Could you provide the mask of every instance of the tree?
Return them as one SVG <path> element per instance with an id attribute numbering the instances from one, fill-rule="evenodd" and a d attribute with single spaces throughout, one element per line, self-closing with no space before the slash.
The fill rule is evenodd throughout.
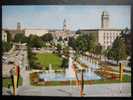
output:
<path id="1" fill-rule="evenodd" d="M 37 57 L 36 59 L 35 53 L 33 53 L 31 48 L 29 46 L 27 50 L 28 52 L 28 57 L 30 68 L 35 69 L 38 67 L 36 61 Z"/>
<path id="2" fill-rule="evenodd" d="M 64 49 L 63 47 L 63 54 L 68 57 L 69 55 L 69 47 L 67 45 Z"/>
<path id="3" fill-rule="evenodd" d="M 28 38 L 28 45 L 31 47 L 41 48 L 43 46 L 43 42 L 41 38 L 35 35 L 30 35 Z"/>
<path id="4" fill-rule="evenodd" d="M 111 49 L 108 54 L 109 56 L 110 57 L 118 62 L 117 63 L 118 65 L 119 60 L 126 60 L 127 56 L 127 54 L 126 49 L 127 49 L 123 39 L 121 37 L 117 37 L 114 42 Z"/>
<path id="5" fill-rule="evenodd" d="M 10 42 L 12 42 L 12 38 L 10 33 L 7 31 L 6 30 L 7 36 L 7 40 L 8 44 Z"/>
<path id="6" fill-rule="evenodd" d="M 57 44 L 57 50 L 60 56 L 62 48 L 60 44 Z"/>
<path id="7" fill-rule="evenodd" d="M 101 59 L 101 55 L 103 50 L 101 49 L 103 49 L 101 45 L 98 43 L 96 46 L 95 50 L 95 54 L 100 55 L 100 59 Z"/>
<path id="8" fill-rule="evenodd" d="M 70 37 L 68 41 L 68 45 L 74 49 L 75 51 L 76 49 L 76 41 L 74 37 Z"/>
<path id="9" fill-rule="evenodd" d="M 62 64 L 61 67 L 63 68 L 67 68 L 68 66 L 68 59 L 63 58 Z"/>
<path id="10" fill-rule="evenodd" d="M 3 40 L 2 45 L 3 52 L 8 52 L 12 47 L 12 43 L 10 42 L 4 42 Z"/>
<path id="11" fill-rule="evenodd" d="M 87 42 L 88 35 L 84 34 L 79 35 L 76 39 L 76 51 L 80 53 L 85 53 L 83 52 L 87 51 L 88 41 Z"/>
<path id="12" fill-rule="evenodd" d="M 98 43 L 96 46 L 95 50 L 95 54 L 100 55 L 102 54 L 102 46 Z"/>
<path id="13" fill-rule="evenodd" d="M 53 40 L 53 37 L 51 33 L 46 33 L 48 34 L 45 34 L 41 37 L 44 42 L 49 42 Z"/>
<path id="14" fill-rule="evenodd" d="M 96 34 L 95 33 L 91 33 L 89 36 L 88 41 L 88 51 L 92 53 L 94 53 L 97 43 L 96 39 L 97 41 Z"/>
<path id="15" fill-rule="evenodd" d="M 63 41 L 63 38 L 60 36 L 58 40 L 59 41 Z"/>
<path id="16" fill-rule="evenodd" d="M 14 38 L 14 42 L 28 43 L 27 42 L 27 37 L 25 37 L 25 35 L 21 33 L 17 33 Z"/>
<path id="17" fill-rule="evenodd" d="M 123 38 L 124 42 L 126 44 L 127 52 L 127 53 L 130 57 L 131 53 L 131 33 L 128 28 L 126 28 L 121 32 L 121 36 L 119 37 Z"/>

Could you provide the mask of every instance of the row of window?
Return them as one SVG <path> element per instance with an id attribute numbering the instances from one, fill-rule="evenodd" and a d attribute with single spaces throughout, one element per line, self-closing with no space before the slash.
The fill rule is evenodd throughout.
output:
<path id="1" fill-rule="evenodd" d="M 116 36 L 114 35 L 118 36 L 120 34 L 118 33 L 104 33 L 104 36 L 107 36 L 105 35 L 110 36 L 108 35 L 112 36 Z"/>
<path id="2" fill-rule="evenodd" d="M 104 44 L 112 44 L 114 42 L 112 41 L 104 41 Z"/>
<path id="3" fill-rule="evenodd" d="M 117 37 L 115 36 L 109 36 L 111 37 L 107 36 L 104 36 L 104 39 L 108 39 L 106 40 L 111 39 L 115 39 Z"/>

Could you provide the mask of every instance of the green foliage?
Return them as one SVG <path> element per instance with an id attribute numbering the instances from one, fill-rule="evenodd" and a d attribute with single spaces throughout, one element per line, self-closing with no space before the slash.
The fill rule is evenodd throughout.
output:
<path id="1" fill-rule="evenodd" d="M 84 34 L 79 35 L 76 39 L 76 50 L 81 53 L 85 52 L 86 51 L 87 51 L 88 44 L 87 37 L 88 39 L 88 35 Z"/>
<path id="2" fill-rule="evenodd" d="M 10 42 L 4 42 L 3 40 L 2 44 L 3 52 L 7 52 L 12 48 L 13 44 Z"/>
<path id="3" fill-rule="evenodd" d="M 75 51 L 76 49 L 76 39 L 75 41 L 74 37 L 70 37 L 68 43 L 68 45 L 74 49 Z"/>
<path id="4" fill-rule="evenodd" d="M 14 38 L 14 42 L 28 43 L 27 42 L 27 37 L 25 37 L 25 35 L 21 33 L 17 33 Z"/>
<path id="5" fill-rule="evenodd" d="M 51 33 L 46 33 L 48 34 L 45 34 L 41 37 L 44 42 L 49 42 L 53 40 L 53 37 Z"/>
<path id="6" fill-rule="evenodd" d="M 130 56 L 131 54 L 131 34 L 128 28 L 125 28 L 121 33 L 121 38 L 123 39 L 127 49 L 126 50 L 128 55 Z"/>
<path id="7" fill-rule="evenodd" d="M 97 37 L 95 33 L 91 33 L 90 35 L 82 33 L 80 33 L 78 37 L 76 39 L 74 38 L 69 38 L 68 46 L 69 45 L 70 46 L 75 50 L 80 53 L 84 53 L 84 52 L 88 51 L 92 53 L 96 52 L 95 51 L 95 49 L 97 45 Z M 98 47 L 97 49 L 99 49 Z"/>
<path id="8" fill-rule="evenodd" d="M 37 68 L 37 63 L 35 62 L 37 58 L 36 57 L 34 53 L 32 51 L 30 47 L 28 47 L 28 57 L 30 68 L 33 69 Z"/>
<path id="9" fill-rule="evenodd" d="M 62 46 L 59 44 L 57 44 L 57 50 L 59 55 L 61 55 Z"/>
<path id="10" fill-rule="evenodd" d="M 69 55 L 69 47 L 67 46 L 63 48 L 63 54 L 68 57 Z"/>
<path id="11" fill-rule="evenodd" d="M 6 34 L 7 32 L 7 41 L 8 43 L 12 41 L 12 39 L 11 35 L 7 30 Z"/>
<path id="12" fill-rule="evenodd" d="M 59 41 L 63 41 L 63 38 L 60 36 L 58 40 Z"/>
<path id="13" fill-rule="evenodd" d="M 68 68 L 68 59 L 63 58 L 62 64 L 61 67 L 64 68 Z"/>
<path id="14" fill-rule="evenodd" d="M 99 43 L 97 46 L 96 44 L 95 53 L 95 54 L 99 54 L 98 55 L 102 54 L 102 47 Z"/>
<path id="15" fill-rule="evenodd" d="M 127 56 L 127 54 L 126 49 L 127 49 L 123 39 L 121 37 L 117 37 L 114 42 L 112 47 L 109 51 L 108 54 L 108 58 L 111 58 L 117 61 L 117 64 L 119 60 L 126 60 Z"/>
<path id="16" fill-rule="evenodd" d="M 97 40 L 96 34 L 95 33 L 91 33 L 88 38 L 88 50 L 89 52 L 94 53 L 97 43 L 96 39 Z"/>
<path id="17" fill-rule="evenodd" d="M 28 46 L 32 47 L 41 48 L 44 44 L 41 38 L 35 35 L 30 35 L 28 38 Z"/>
<path id="18" fill-rule="evenodd" d="M 3 85 L 2 83 L 3 87 L 8 87 L 9 83 L 11 87 L 12 86 L 12 82 L 11 78 L 6 78 L 2 79 L 2 81 Z M 20 87 L 22 84 L 23 80 L 21 76 L 20 77 L 18 84 Z"/>

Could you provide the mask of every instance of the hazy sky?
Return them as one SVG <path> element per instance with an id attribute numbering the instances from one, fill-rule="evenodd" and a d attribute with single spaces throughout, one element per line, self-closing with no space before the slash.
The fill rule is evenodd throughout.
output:
<path id="1" fill-rule="evenodd" d="M 131 22 L 131 7 L 129 6 L 94 6 L 86 5 L 70 6 L 50 5 L 45 5 L 43 6 L 37 5 L 35 6 L 2 6 L 2 22 L 3 28 L 16 28 L 16 23 L 19 22 L 21 23 L 22 28 L 43 28 L 58 29 L 62 29 L 63 23 L 63 21 L 65 18 L 69 28 L 69 29 L 73 30 L 82 29 L 91 29 L 100 28 L 101 26 L 101 14 L 103 11 L 107 11 L 109 13 L 110 17 L 110 27 L 113 28 L 123 28 L 127 27 L 130 28 Z"/>

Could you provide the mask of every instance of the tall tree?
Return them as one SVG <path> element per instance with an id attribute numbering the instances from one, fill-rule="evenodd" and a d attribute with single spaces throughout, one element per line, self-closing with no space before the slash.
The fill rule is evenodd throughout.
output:
<path id="1" fill-rule="evenodd" d="M 17 33 L 14 38 L 14 42 L 18 42 L 25 43 L 27 42 L 27 37 L 25 37 L 25 35 L 21 33 Z"/>
<path id="2" fill-rule="evenodd" d="M 3 52 L 8 52 L 12 47 L 12 43 L 10 42 L 4 42 L 3 40 L 2 45 Z"/>
<path id="3" fill-rule="evenodd" d="M 91 33 L 89 36 L 88 41 L 88 51 L 92 53 L 94 53 L 97 43 L 97 38 L 95 33 Z"/>
<path id="4" fill-rule="evenodd" d="M 74 49 L 75 51 L 76 49 L 76 41 L 74 37 L 70 37 L 68 41 L 68 45 Z"/>
<path id="5" fill-rule="evenodd" d="M 121 37 L 117 37 L 114 42 L 112 47 L 109 53 L 111 58 L 117 61 L 117 65 L 119 61 L 120 60 L 126 60 L 127 56 L 127 54 L 126 49 L 127 49 L 123 39 Z"/>
<path id="6" fill-rule="evenodd" d="M 88 35 L 84 34 L 79 35 L 76 39 L 76 48 L 77 52 L 81 53 L 85 53 L 83 52 L 87 51 L 88 42 L 87 39 Z"/>

